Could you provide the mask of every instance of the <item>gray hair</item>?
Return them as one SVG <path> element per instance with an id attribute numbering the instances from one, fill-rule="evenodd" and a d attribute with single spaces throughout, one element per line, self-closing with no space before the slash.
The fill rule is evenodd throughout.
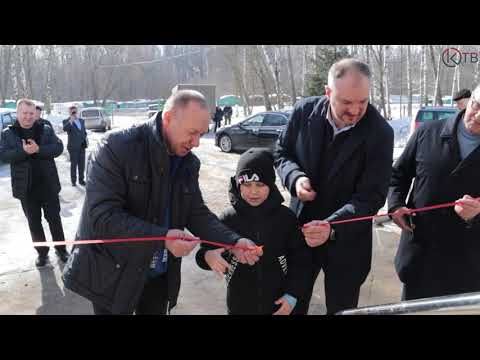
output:
<path id="1" fill-rule="evenodd" d="M 192 101 L 196 102 L 203 108 L 208 109 L 206 98 L 199 92 L 195 90 L 190 90 L 186 89 L 184 90 L 179 90 L 175 92 L 167 99 L 163 108 L 163 112 L 170 111 L 177 108 L 184 108 Z"/>
<path id="2" fill-rule="evenodd" d="M 371 72 L 369 66 L 365 63 L 357 59 L 353 58 L 346 58 L 338 61 L 331 66 L 328 73 L 328 86 L 333 87 L 336 80 L 341 78 L 345 76 L 349 71 L 355 71 L 365 76 L 370 80 L 371 78 Z"/>

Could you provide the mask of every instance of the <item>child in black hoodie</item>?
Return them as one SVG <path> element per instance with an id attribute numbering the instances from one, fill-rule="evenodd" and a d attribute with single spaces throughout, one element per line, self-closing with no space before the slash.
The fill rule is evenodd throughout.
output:
<path id="1" fill-rule="evenodd" d="M 222 248 L 216 248 L 203 243 L 196 255 L 197 265 L 206 270 L 213 270 L 224 274 L 227 282 L 227 301 L 228 313 L 232 315 L 251 314 L 290 315 L 298 299 L 305 295 L 308 287 L 308 276 L 312 260 L 295 215 L 290 209 L 282 205 L 283 198 L 275 184 L 275 175 L 272 156 L 267 150 L 259 148 L 251 148 L 240 157 L 235 176 L 231 178 L 229 194 L 232 207 L 224 211 L 219 219 L 239 234 L 252 240 L 259 246 L 263 246 L 263 254 L 258 262 L 253 265 L 239 263 L 234 255 Z"/>

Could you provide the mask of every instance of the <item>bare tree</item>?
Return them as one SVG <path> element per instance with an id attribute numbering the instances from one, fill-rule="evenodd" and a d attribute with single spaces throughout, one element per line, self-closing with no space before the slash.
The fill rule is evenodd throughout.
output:
<path id="1" fill-rule="evenodd" d="M 286 45 L 287 52 L 288 64 L 288 68 L 290 77 L 291 91 L 292 102 L 292 106 L 295 104 L 297 96 L 296 95 L 296 91 L 294 77 L 294 73 L 292 61 L 292 57 L 290 45 Z"/>
<path id="2" fill-rule="evenodd" d="M 385 45 L 384 50 L 384 69 L 385 93 L 387 109 L 387 116 L 386 116 L 389 120 L 392 118 L 390 100 L 390 85 L 389 81 L 390 73 L 389 59 L 390 49 L 390 45 Z"/>
<path id="3" fill-rule="evenodd" d="M 9 91 L 10 74 L 12 54 L 12 50 L 13 46 L 11 45 L 0 45 L 0 61 L 1 65 L 0 88 L 0 97 L 1 101 L 0 106 L 4 106 L 8 91 Z"/>
<path id="4" fill-rule="evenodd" d="M 263 60 L 266 63 L 274 82 L 274 84 L 277 100 L 277 110 L 280 110 L 282 102 L 282 94 L 279 77 L 280 77 L 280 54 L 278 46 L 274 46 L 269 50 L 273 50 L 268 52 L 267 46 L 261 45 Z"/>
<path id="5" fill-rule="evenodd" d="M 25 79 L 22 62 L 22 54 L 20 45 L 13 45 L 13 61 L 11 62 L 12 66 L 12 72 L 11 70 L 13 89 L 14 87 L 14 95 L 15 99 L 22 98 L 26 96 L 25 87 Z"/>
<path id="6" fill-rule="evenodd" d="M 252 66 L 255 73 L 260 81 L 262 89 L 266 111 L 271 111 L 272 107 L 269 95 L 268 84 L 268 73 L 262 52 L 257 45 L 253 45 L 249 47 L 250 58 L 250 62 Z"/>
<path id="7" fill-rule="evenodd" d="M 52 93 L 52 75 L 54 70 L 55 54 L 55 45 L 47 45 L 47 68 L 46 77 L 45 94 L 44 101 L 45 107 L 45 111 L 49 114 L 51 113 Z"/>
<path id="8" fill-rule="evenodd" d="M 427 78 L 427 72 L 428 68 L 427 53 L 427 45 L 422 45 L 422 62 L 421 71 L 422 71 L 421 75 L 423 87 L 422 86 L 421 99 L 422 97 L 421 103 L 423 103 L 426 107 L 428 104 L 428 99 Z"/>
<path id="9" fill-rule="evenodd" d="M 301 89 L 302 97 L 306 92 L 306 85 L 307 83 L 306 79 L 308 71 L 308 57 L 309 45 L 304 45 L 302 53 L 302 84 Z"/>
<path id="10" fill-rule="evenodd" d="M 378 89 L 380 93 L 380 105 L 384 116 L 388 118 L 386 103 L 385 77 L 385 45 L 377 45 L 375 46 L 371 46 L 372 53 L 377 65 L 378 73 L 378 79 L 377 83 L 378 85 Z"/>
<path id="11" fill-rule="evenodd" d="M 235 45 L 230 48 L 225 48 L 223 53 L 225 58 L 230 66 L 233 74 L 236 88 L 242 99 L 244 107 L 244 114 L 251 115 L 251 107 L 249 101 L 249 95 L 246 89 L 245 83 L 246 63 L 247 50 L 245 47 L 241 47 L 237 45 Z M 239 59 L 243 59 L 243 64 L 240 64 Z"/>
<path id="12" fill-rule="evenodd" d="M 407 115 L 410 119 L 412 116 L 412 97 L 413 99 L 412 90 L 412 85 L 411 64 L 411 46 L 407 44 L 407 92 L 408 96 Z"/>
<path id="13" fill-rule="evenodd" d="M 432 66 L 432 67 L 434 75 L 434 80 L 435 84 L 434 97 L 435 105 L 442 106 L 443 106 L 442 96 L 440 87 L 441 67 L 440 65 L 441 61 L 441 53 L 439 53 L 438 57 L 438 61 L 435 60 L 435 55 L 434 46 L 429 44 Z"/>
<path id="14" fill-rule="evenodd" d="M 371 82 L 372 84 L 369 89 L 369 99 L 370 103 L 374 104 L 375 99 L 374 95 L 374 91 L 375 87 L 374 88 L 375 79 L 375 75 L 373 69 L 372 70 L 372 77 Z M 366 62 L 370 67 L 372 66 L 371 61 L 370 54 L 371 50 L 371 46 L 369 45 L 365 45 L 366 61 Z"/>
<path id="15" fill-rule="evenodd" d="M 35 47 L 32 45 L 24 45 L 21 47 L 22 55 L 22 62 L 23 72 L 25 79 L 25 95 L 30 98 L 35 98 L 34 93 L 33 83 L 32 76 L 32 63 L 35 63 Z"/>

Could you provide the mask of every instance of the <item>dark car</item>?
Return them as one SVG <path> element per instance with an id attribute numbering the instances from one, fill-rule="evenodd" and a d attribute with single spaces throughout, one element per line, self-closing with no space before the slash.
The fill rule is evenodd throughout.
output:
<path id="1" fill-rule="evenodd" d="M 415 129 L 416 129 L 423 123 L 433 121 L 441 121 L 449 118 L 455 115 L 459 110 L 455 107 L 421 107 L 418 111 L 416 116 L 413 120 L 411 125 L 410 132 L 413 133 Z"/>
<path id="2" fill-rule="evenodd" d="M 253 147 L 264 147 L 273 150 L 279 136 L 284 129 L 288 121 L 290 114 L 286 112 L 262 112 L 251 116 L 240 122 L 234 125 L 221 128 L 215 135 L 215 145 L 225 152 L 238 151 L 243 151 Z"/>
<path id="3" fill-rule="evenodd" d="M 2 135 L 1 136 L 2 131 L 10 125 L 14 123 L 16 119 L 16 109 L 4 108 L 0 108 L 0 140 Z"/>

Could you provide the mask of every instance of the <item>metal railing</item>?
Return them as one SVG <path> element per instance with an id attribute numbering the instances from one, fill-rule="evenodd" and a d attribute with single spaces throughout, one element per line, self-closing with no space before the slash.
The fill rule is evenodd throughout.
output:
<path id="1" fill-rule="evenodd" d="M 469 315 L 480 314 L 480 292 L 455 295 L 445 296 L 405 301 L 397 303 L 351 309 L 338 312 L 336 315 Z"/>

